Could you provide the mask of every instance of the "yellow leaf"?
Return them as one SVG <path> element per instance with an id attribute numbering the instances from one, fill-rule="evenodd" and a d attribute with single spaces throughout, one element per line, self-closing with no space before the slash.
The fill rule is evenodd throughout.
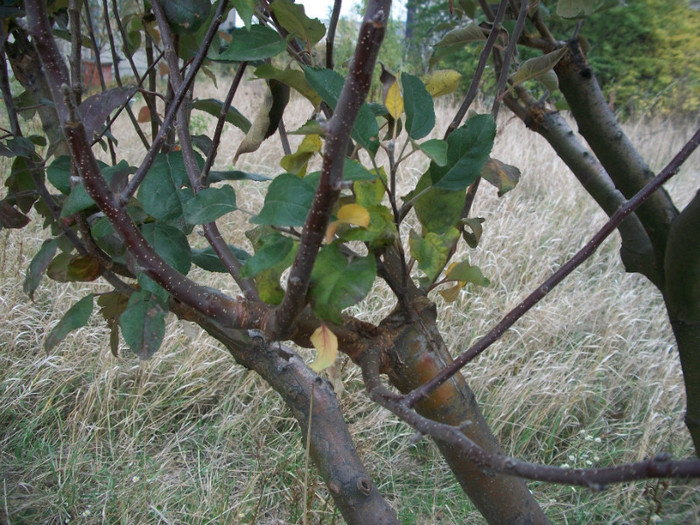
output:
<path id="1" fill-rule="evenodd" d="M 339 223 L 338 221 L 333 221 L 328 225 L 325 237 L 325 242 L 328 244 L 332 242 L 338 227 Z"/>
<path id="2" fill-rule="evenodd" d="M 438 290 L 438 292 L 444 299 L 447 303 L 453 302 L 459 297 L 459 293 L 464 286 L 462 283 L 459 283 L 450 288 Z"/>
<path id="3" fill-rule="evenodd" d="M 301 176 L 305 175 L 309 160 L 313 157 L 315 153 L 321 150 L 322 146 L 322 142 L 320 136 L 315 134 L 311 134 L 304 137 L 296 152 L 285 156 L 281 159 L 280 164 L 287 172 L 296 174 Z"/>
<path id="4" fill-rule="evenodd" d="M 462 75 L 458 72 L 454 70 L 436 70 L 425 75 L 421 78 L 425 85 L 426 89 L 433 98 L 441 96 L 454 92 L 457 88 Z"/>
<path id="5" fill-rule="evenodd" d="M 357 204 L 351 203 L 343 206 L 338 210 L 337 215 L 338 221 L 339 223 L 355 225 L 367 228 L 370 222 L 370 214 L 365 208 Z"/>
<path id="6" fill-rule="evenodd" d="M 399 119 L 402 113 L 403 113 L 404 105 L 398 82 L 396 81 L 388 88 L 384 103 L 390 114 L 395 119 Z"/>
<path id="7" fill-rule="evenodd" d="M 338 352 L 338 343 L 337 338 L 333 332 L 323 322 L 314 332 L 310 338 L 311 342 L 318 352 L 317 358 L 309 365 L 311 369 L 318 373 L 326 369 L 334 363 Z"/>

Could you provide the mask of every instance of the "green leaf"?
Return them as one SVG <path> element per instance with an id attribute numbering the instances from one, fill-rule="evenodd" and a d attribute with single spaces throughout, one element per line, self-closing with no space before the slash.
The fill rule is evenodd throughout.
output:
<path id="1" fill-rule="evenodd" d="M 366 169 L 360 162 L 347 158 L 344 163 L 344 180 L 351 181 L 372 181 L 377 179 L 378 175 L 372 171 Z"/>
<path id="2" fill-rule="evenodd" d="M 119 318 L 127 306 L 129 297 L 118 292 L 109 292 L 98 296 L 97 303 L 100 307 L 100 313 L 105 320 L 110 331 L 110 348 L 112 353 L 115 357 L 119 357 Z"/>
<path id="3" fill-rule="evenodd" d="M 228 61 L 232 62 L 255 61 L 267 59 L 277 55 L 285 51 L 286 47 L 286 43 L 277 32 L 263 25 L 258 24 L 250 27 L 250 29 L 240 28 L 234 29 L 231 34 L 232 38 L 231 44 L 227 49 L 217 56 L 209 57 L 217 61 Z"/>
<path id="4" fill-rule="evenodd" d="M 448 144 L 446 141 L 439 139 L 430 139 L 420 144 L 416 144 L 421 151 L 439 167 L 443 167 L 447 165 L 447 156 Z"/>
<path id="5" fill-rule="evenodd" d="M 478 217 L 462 219 L 461 223 L 472 231 L 468 231 L 465 227 L 463 229 L 462 235 L 466 243 L 472 248 L 476 248 L 481 238 L 483 231 L 482 223 L 486 220 Z"/>
<path id="6" fill-rule="evenodd" d="M 185 234 L 177 228 L 161 222 L 152 222 L 146 224 L 141 227 L 142 234 L 155 251 L 163 258 L 166 263 L 184 275 L 188 273 L 191 266 L 191 251 Z"/>
<path id="7" fill-rule="evenodd" d="M 550 93 L 552 93 L 557 90 L 559 86 L 558 82 L 558 78 L 555 72 L 550 69 L 541 74 L 536 77 L 537 80 L 541 82 Z"/>
<path id="8" fill-rule="evenodd" d="M 309 295 L 314 313 L 321 319 L 337 323 L 342 323 L 341 310 L 355 304 L 364 298 L 371 288 L 376 277 L 376 264 L 373 257 L 363 257 L 355 258 L 349 261 L 340 251 L 337 245 L 334 243 L 323 247 L 319 253 L 312 272 L 310 284 Z"/>
<path id="9" fill-rule="evenodd" d="M 46 272 L 48 277 L 58 282 L 89 282 L 95 280 L 101 274 L 101 268 L 98 260 L 89 255 L 72 255 L 66 252 L 62 252 L 57 255 L 49 264 Z"/>
<path id="10" fill-rule="evenodd" d="M 306 174 L 308 163 L 317 152 L 321 151 L 322 147 L 322 142 L 320 136 L 311 134 L 304 137 L 296 152 L 284 156 L 280 162 L 281 167 L 290 173 L 296 174 L 302 177 Z"/>
<path id="11" fill-rule="evenodd" d="M 385 187 L 383 181 L 376 177 L 374 180 L 358 180 L 353 183 L 353 192 L 355 196 L 355 202 L 361 206 L 368 208 L 381 203 L 384 197 L 385 191 Z"/>
<path id="12" fill-rule="evenodd" d="M 322 39 L 325 34 L 325 26 L 317 19 L 310 19 L 305 13 L 304 5 L 296 4 L 289 0 L 275 0 L 270 4 L 270 8 L 281 26 L 293 35 L 306 43 L 307 50 L 309 50 Z"/>
<path id="13" fill-rule="evenodd" d="M 7 197 L 12 199 L 14 205 L 23 213 L 27 214 L 37 200 L 38 196 L 32 175 L 32 169 L 31 171 L 25 157 L 17 157 L 13 160 L 10 172 L 10 176 L 6 179 L 5 184 L 9 191 Z"/>
<path id="14" fill-rule="evenodd" d="M 431 68 L 441 60 L 450 55 L 461 50 L 468 44 L 474 42 L 478 42 L 487 40 L 481 28 L 472 21 L 466 25 L 456 28 L 448 32 L 434 47 L 433 53 L 430 59 L 429 64 Z"/>
<path id="15" fill-rule="evenodd" d="M 65 195 L 70 194 L 71 190 L 70 178 L 71 174 L 71 160 L 69 156 L 64 155 L 57 158 L 48 166 L 46 171 L 49 182 L 58 190 Z"/>
<path id="16" fill-rule="evenodd" d="M 558 0 L 556 10 L 557 15 L 563 18 L 578 18 L 588 16 L 592 14 L 597 0 Z"/>
<path id="17" fill-rule="evenodd" d="M 329 106 L 334 110 L 336 106 L 345 81 L 342 75 L 332 70 L 326 69 L 308 67 L 304 67 L 304 71 L 306 78 L 309 83 Z M 379 145 L 378 136 L 379 130 L 375 115 L 367 104 L 363 104 L 360 109 L 356 118 L 351 136 L 356 141 L 369 152 L 373 155 L 377 152 Z"/>
<path id="18" fill-rule="evenodd" d="M 254 278 L 258 291 L 262 300 L 269 304 L 278 304 L 282 301 L 285 292 L 280 283 L 280 279 L 283 273 L 294 261 L 296 254 L 296 249 L 294 248 L 287 253 L 286 257 L 277 264 L 272 267 L 258 273 Z M 262 250 L 266 247 L 267 243 L 274 239 L 275 231 L 268 226 L 259 226 L 246 232 L 245 235 L 250 241 L 256 253 Z"/>
<path id="19" fill-rule="evenodd" d="M 309 100 L 317 108 L 321 101 L 321 97 L 311 86 L 307 81 L 303 72 L 298 70 L 288 69 L 283 70 L 276 68 L 271 64 L 263 64 L 255 70 L 255 74 L 258 78 L 271 79 L 275 79 L 285 84 L 299 92 L 303 96 Z"/>
<path id="20" fill-rule="evenodd" d="M 511 190 L 516 186 L 520 179 L 521 173 L 517 167 L 503 163 L 499 160 L 489 157 L 481 172 L 482 177 L 497 188 L 499 197 Z"/>
<path id="21" fill-rule="evenodd" d="M 262 209 L 258 215 L 250 220 L 255 224 L 282 226 L 303 226 L 314 197 L 316 189 L 306 179 L 302 179 L 295 175 L 286 173 L 277 176 L 269 186 Z"/>
<path id="22" fill-rule="evenodd" d="M 91 197 L 90 197 L 82 184 L 76 184 L 72 189 L 62 207 L 60 217 L 64 218 L 89 208 L 95 204 Z"/>
<path id="23" fill-rule="evenodd" d="M 339 237 L 341 241 L 359 241 L 369 243 L 370 250 L 374 250 L 392 244 L 398 237 L 398 235 L 393 215 L 390 209 L 382 205 L 374 205 L 366 208 L 370 216 L 369 226 L 365 228 L 361 227 L 354 227 L 339 233 Z"/>
<path id="24" fill-rule="evenodd" d="M 219 188 L 206 188 L 200 191 L 191 199 L 184 203 L 183 211 L 186 222 L 190 224 L 205 224 L 214 221 L 224 215 L 237 209 L 236 204 L 236 198 L 234 190 L 231 186 L 225 185 Z"/>
<path id="25" fill-rule="evenodd" d="M 263 271 L 275 267 L 286 259 L 288 254 L 292 251 L 295 243 L 291 238 L 283 236 L 277 233 L 274 233 L 261 239 L 262 247 L 250 258 L 245 262 L 241 268 L 240 274 L 242 278 L 254 277 Z"/>
<path id="26" fill-rule="evenodd" d="M 427 280 L 427 284 L 432 283 L 442 271 L 446 263 L 449 254 L 459 239 L 460 233 L 456 228 L 452 228 L 441 234 L 429 232 L 423 237 L 412 230 L 410 234 L 409 241 L 410 250 L 411 254 L 418 262 L 419 269 L 425 273 Z"/>
<path id="27" fill-rule="evenodd" d="M 157 154 L 152 166 L 140 187 L 137 194 L 138 199 L 146 213 L 158 220 L 185 229 L 186 225 L 184 218 L 184 203 L 192 197 L 193 193 L 189 186 L 189 182 L 181 152 L 178 151 L 166 154 Z M 198 162 L 202 165 L 202 159 L 198 155 Z"/>
<path id="28" fill-rule="evenodd" d="M 63 316 L 57 325 L 51 330 L 44 343 L 45 351 L 48 353 L 56 346 L 73 330 L 83 327 L 88 321 L 93 309 L 93 294 L 89 294 L 73 305 Z"/>
<path id="29" fill-rule="evenodd" d="M 471 283 L 481 286 L 486 286 L 490 284 L 490 281 L 486 278 L 478 267 L 470 265 L 466 260 L 451 267 L 447 275 L 447 280 L 452 281 L 459 281 Z"/>
<path id="30" fill-rule="evenodd" d="M 7 140 L 5 144 L 0 144 L 0 156 L 12 157 L 19 156 L 27 158 L 31 158 L 34 156 L 35 146 L 33 142 L 27 138 L 19 136 L 21 137 L 13 137 Z"/>
<path id="31" fill-rule="evenodd" d="M 200 249 L 192 249 L 192 263 L 199 267 L 211 272 L 228 273 L 227 269 L 211 246 Z M 249 254 L 243 250 L 232 245 L 227 245 L 239 261 L 244 262 L 251 257 Z"/>
<path id="32" fill-rule="evenodd" d="M 169 292 L 153 280 L 143 273 L 139 273 L 137 276 L 137 281 L 139 286 L 141 290 L 149 292 L 158 300 L 162 303 L 167 304 L 169 297 Z"/>
<path id="33" fill-rule="evenodd" d="M 54 256 L 57 249 L 57 239 L 54 238 L 43 241 L 42 245 L 30 263 L 23 285 L 24 292 L 33 300 L 34 293 L 38 287 L 42 278 Z"/>
<path id="34" fill-rule="evenodd" d="M 228 170 L 224 171 L 211 171 L 208 178 L 210 183 L 214 183 L 229 180 L 240 180 L 263 181 L 268 181 L 272 178 L 263 175 L 237 170 Z"/>
<path id="35" fill-rule="evenodd" d="M 435 124 L 435 116 L 433 99 L 427 91 L 422 81 L 417 77 L 406 73 L 402 73 L 401 81 L 403 89 L 404 110 L 406 115 L 406 120 L 405 127 L 408 134 L 412 139 L 416 140 L 424 137 L 429 134 Z"/>
<path id="36" fill-rule="evenodd" d="M 209 98 L 207 99 L 198 99 L 192 102 L 192 108 L 206 112 L 218 118 L 223 107 L 223 102 L 213 98 Z M 229 106 L 225 117 L 225 121 L 239 128 L 246 134 L 249 130 L 251 126 L 250 121 L 233 106 Z"/>
<path id="37" fill-rule="evenodd" d="M 496 130 L 496 125 L 491 115 L 475 115 L 467 121 L 465 125 L 455 130 L 448 138 L 448 162 L 446 167 L 431 166 L 431 174 L 434 186 L 439 189 L 452 190 L 460 190 L 465 188 L 473 182 L 479 175 L 485 163 L 492 148 Z"/>
<path id="38" fill-rule="evenodd" d="M 244 23 L 246 28 L 249 29 L 251 28 L 251 23 L 255 8 L 257 4 L 256 0 L 233 0 L 233 4 L 235 8 L 237 13 L 240 17 Z"/>
<path id="39" fill-rule="evenodd" d="M 511 77 L 512 84 L 509 90 L 521 83 L 540 76 L 553 68 L 562 58 L 567 52 L 567 47 L 565 46 L 541 56 L 529 59 L 522 63 L 517 70 Z"/>
<path id="40" fill-rule="evenodd" d="M 163 9 L 167 20 L 172 31 L 178 34 L 190 34 L 197 31 L 209 17 L 212 5 L 210 0 L 170 0 L 163 3 Z"/>
<path id="41" fill-rule="evenodd" d="M 124 339 L 134 353 L 142 359 L 148 359 L 157 351 L 161 344 L 165 333 L 165 319 L 167 312 L 163 304 L 153 298 L 151 292 L 141 291 L 131 295 L 126 308 L 120 317 L 119 324 Z"/>
<path id="42" fill-rule="evenodd" d="M 430 168 L 419 180 L 414 191 L 406 196 L 406 200 L 415 199 L 413 206 L 419 221 L 425 230 L 440 234 L 456 226 L 459 221 L 464 205 L 465 191 L 450 191 L 433 188 Z"/>

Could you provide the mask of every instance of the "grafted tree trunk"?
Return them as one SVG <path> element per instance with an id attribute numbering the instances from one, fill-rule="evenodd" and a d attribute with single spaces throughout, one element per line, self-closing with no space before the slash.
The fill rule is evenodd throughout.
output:
<path id="1" fill-rule="evenodd" d="M 283 399 L 299 423 L 304 443 L 310 435 L 310 455 L 345 521 L 350 525 L 398 525 L 398 519 L 371 479 L 356 450 L 331 385 L 311 371 L 298 355 L 279 343 L 267 344 L 262 337 L 248 336 L 245 332 L 223 328 L 211 319 L 189 310 L 181 310 L 180 315 L 196 322 L 210 334 L 224 344 L 238 363 L 260 374 Z M 309 424 L 312 430 L 308 434 Z"/>
<path id="2" fill-rule="evenodd" d="M 388 352 L 388 363 L 385 370 L 392 384 L 402 392 L 406 393 L 418 387 L 433 377 L 447 364 L 452 361 L 437 327 L 435 306 L 427 298 L 419 296 L 411 302 L 415 314 L 408 318 L 399 310 L 382 324 L 394 333 L 393 343 Z M 436 440 L 439 449 L 463 489 L 488 522 L 494 524 L 545 524 L 549 522 L 522 479 L 506 475 L 483 472 L 477 465 L 447 443 Z M 416 405 L 417 411 L 422 415 L 439 422 L 459 427 L 466 436 L 490 453 L 501 453 L 500 448 L 479 408 L 474 395 L 461 374 L 457 374 L 427 398 Z"/>

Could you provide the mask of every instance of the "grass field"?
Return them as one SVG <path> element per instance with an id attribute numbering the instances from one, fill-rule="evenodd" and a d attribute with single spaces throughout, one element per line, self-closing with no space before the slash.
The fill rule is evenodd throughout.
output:
<path id="1" fill-rule="evenodd" d="M 141 363 L 125 349 L 120 359 L 110 355 L 107 329 L 95 314 L 89 326 L 73 333 L 50 356 L 43 353 L 43 339 L 69 306 L 96 285 L 64 285 L 45 280 L 32 303 L 21 290 L 26 267 L 46 235 L 37 224 L 22 231 L 0 231 L 0 524 L 110 523 L 231 524 L 343 523 L 326 490 L 311 469 L 308 503 L 303 505 L 305 466 L 299 429 L 280 399 L 260 378 L 237 366 L 228 353 L 195 326 L 171 319 L 163 347 L 153 360 Z M 619 241 L 615 237 L 464 372 L 508 454 L 530 461 L 583 467 L 635 461 L 664 451 L 683 458 L 694 454 L 682 420 L 685 404 L 680 366 L 659 293 L 641 277 L 624 273 L 617 252 Z M 502 198 L 485 185 L 476 199 L 474 215 L 486 218 L 481 246 L 467 254 L 491 280 L 491 287 L 464 292 L 457 302 L 445 305 L 436 293 L 444 336 L 455 353 L 463 350 L 586 242 L 605 219 L 544 141 L 504 113 L 493 156 L 521 168 L 524 177 L 517 188 Z M 377 484 L 406 524 L 482 523 L 428 439 L 415 442 L 411 429 L 366 399 L 358 370 L 343 358 L 341 403 L 357 445 Z M 698 483 L 654 481 L 625 484 L 600 491 L 537 483 L 529 485 L 554 523 L 645 523 L 700 524 L 700 487 Z M 677 122 L 639 122 L 627 126 L 631 137 L 656 170 L 662 167 L 693 129 Z M 276 136 L 257 153 L 243 156 L 237 168 L 275 174 L 281 152 Z M 698 188 L 698 154 L 667 187 L 681 207 Z M 378 320 L 395 306 L 380 286 L 352 312 L 368 320 Z M 253 211 L 263 195 L 256 183 L 236 183 L 240 205 Z M 239 214 L 221 224 L 228 239 L 241 242 L 246 216 Z M 137 163 L 140 153 L 124 128 L 118 155 Z M 200 280 L 234 294 L 234 285 L 223 277 L 195 273 Z M 298 107 L 285 123 L 292 130 L 309 116 L 310 109 L 297 100 Z M 402 179 L 414 182 L 425 165 L 418 159 L 403 168 Z M 450 103 L 439 104 L 439 130 L 452 118 Z M 196 115 L 193 123 L 204 131 L 214 129 L 207 116 Z M 223 152 L 222 165 L 230 164 L 236 146 Z M 237 144 L 241 133 L 230 132 L 223 144 Z M 238 97 L 234 103 L 242 110 L 255 106 Z M 7 158 L 0 158 L 3 174 L 8 168 Z"/>

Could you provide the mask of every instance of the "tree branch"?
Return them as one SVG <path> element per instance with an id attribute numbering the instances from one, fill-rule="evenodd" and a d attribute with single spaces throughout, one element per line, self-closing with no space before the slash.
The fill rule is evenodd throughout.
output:
<path id="1" fill-rule="evenodd" d="M 582 469 L 556 467 L 525 462 L 500 454 L 489 453 L 467 437 L 460 428 L 435 421 L 421 416 L 404 403 L 401 396 L 384 387 L 379 376 L 380 351 L 367 351 L 363 356 L 361 365 L 363 378 L 370 398 L 423 434 L 427 434 L 458 449 L 486 472 L 496 472 L 533 480 L 583 486 L 595 490 L 603 490 L 608 484 L 655 478 L 700 478 L 700 460 L 672 460 L 667 456 L 662 454 L 644 461 L 613 467 Z"/>
<path id="2" fill-rule="evenodd" d="M 238 363 L 258 373 L 278 392 L 299 423 L 303 442 L 309 437 L 310 454 L 334 501 L 347 523 L 351 525 L 399 525 L 394 512 L 373 483 L 356 450 L 331 385 L 311 371 L 295 352 L 282 344 L 266 342 L 259 332 L 244 332 L 227 329 L 197 312 L 175 308 L 177 312 L 185 318 L 196 322 L 215 338 L 223 343 Z"/>
<path id="3" fill-rule="evenodd" d="M 69 147 L 73 161 L 80 175 L 86 191 L 104 213 L 146 275 L 159 284 L 180 301 L 210 316 L 226 326 L 241 328 L 258 328 L 267 311 L 264 306 L 243 301 L 237 301 L 197 284 L 168 265 L 150 246 L 128 214 L 124 204 L 117 198 L 102 175 L 90 147 L 83 125 L 72 117 L 73 111 L 67 104 L 63 96 L 63 87 L 68 85 L 67 69 L 53 38 L 44 1 L 25 3 L 28 27 L 41 58 L 60 124 Z"/>
<path id="4" fill-rule="evenodd" d="M 461 369 L 465 365 L 485 350 L 496 341 L 519 319 L 534 306 L 579 265 L 583 263 L 621 223 L 628 216 L 659 189 L 668 180 L 677 173 L 680 167 L 690 155 L 700 144 L 700 129 L 693 136 L 664 169 L 638 193 L 617 210 L 604 226 L 593 236 L 589 242 L 558 270 L 507 314 L 493 329 L 433 378 L 406 396 L 404 401 L 408 407 L 412 407 L 417 402 L 432 392 Z"/>
<path id="5" fill-rule="evenodd" d="M 326 140 L 323 155 L 323 164 L 320 182 L 302 232 L 301 242 L 289 276 L 285 295 L 266 328 L 266 336 L 273 340 L 284 338 L 296 316 L 304 309 L 312 269 L 325 234 L 332 208 L 338 197 L 343 177 L 343 166 L 351 131 L 358 112 L 368 93 L 379 49 L 385 33 L 392 0 L 370 0 L 359 34 L 358 41 L 346 81 L 339 97 L 335 113 L 327 123 Z"/>
<path id="6" fill-rule="evenodd" d="M 578 140 L 562 115 L 556 111 L 547 111 L 544 106 L 533 98 L 524 87 L 518 85 L 515 89 L 519 100 L 523 101 L 526 106 L 522 106 L 509 94 L 504 100 L 506 104 L 525 124 L 529 128 L 543 136 L 569 168 L 585 189 L 607 215 L 611 217 L 626 201 L 605 170 L 591 153 L 589 149 Z M 622 242 L 620 254 L 626 271 L 640 273 L 656 284 L 664 281 L 658 273 L 659 268 L 655 260 L 655 254 L 649 238 L 636 213 L 631 213 L 618 227 Z"/>
<path id="7" fill-rule="evenodd" d="M 618 121 L 607 103 L 589 63 L 588 63 L 578 40 L 568 42 L 568 52 L 559 62 L 554 69 L 559 79 L 559 88 L 564 95 L 582 134 L 612 179 L 625 197 L 630 198 L 644 187 L 654 176 L 647 164 L 634 147 L 620 126 Z M 639 208 L 637 214 L 645 229 L 654 248 L 659 275 L 664 276 L 663 264 L 667 238 L 670 225 L 678 213 L 666 191 L 661 189 Z"/>

